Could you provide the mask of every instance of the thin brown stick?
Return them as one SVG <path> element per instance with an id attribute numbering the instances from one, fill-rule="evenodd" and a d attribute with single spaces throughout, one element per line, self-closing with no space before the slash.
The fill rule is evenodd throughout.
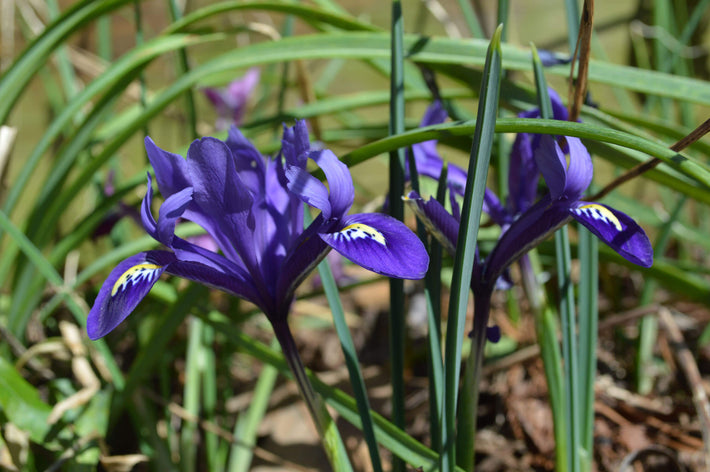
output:
<path id="1" fill-rule="evenodd" d="M 654 168 L 663 161 L 658 158 L 653 158 L 630 169 L 612 181 L 596 194 L 586 199 L 592 201 L 599 200 L 624 183 Z M 710 131 L 710 119 L 708 119 L 686 136 L 682 138 L 669 148 L 674 151 L 679 152 L 697 141 Z"/>
<path id="2" fill-rule="evenodd" d="M 580 114 L 581 108 L 587 93 L 588 73 L 591 50 L 591 39 L 593 27 L 594 0 L 585 0 L 584 2 L 577 42 L 574 53 L 570 73 L 570 82 L 575 84 L 573 92 L 573 99 L 569 101 L 569 121 L 576 121 Z M 577 80 L 574 82 L 574 67 L 577 57 L 579 57 L 578 65 Z"/>
<path id="3" fill-rule="evenodd" d="M 692 391 L 692 396 L 698 416 L 701 428 L 704 443 L 705 461 L 705 470 L 710 472 L 710 405 L 695 358 L 685 343 L 683 336 L 669 309 L 665 307 L 661 307 L 659 311 L 659 321 L 667 334 L 671 345 L 673 349 L 673 353 Z"/>

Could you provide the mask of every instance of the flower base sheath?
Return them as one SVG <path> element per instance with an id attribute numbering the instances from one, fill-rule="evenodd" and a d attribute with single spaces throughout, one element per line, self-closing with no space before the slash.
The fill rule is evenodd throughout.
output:
<path id="1" fill-rule="evenodd" d="M 332 248 L 359 265 L 377 273 L 396 278 L 418 279 L 424 277 L 429 260 L 423 245 L 416 235 L 401 222 L 383 214 L 347 214 L 354 201 L 354 188 L 349 169 L 329 150 L 311 150 L 305 123 L 299 120 L 293 128 L 285 128 L 281 152 L 274 158 L 265 158 L 235 127 L 231 128 L 226 141 L 208 137 L 192 142 L 186 158 L 160 149 L 149 137 L 145 144 L 160 192 L 165 199 L 160 207 L 157 221 L 152 214 L 152 179 L 148 174 L 148 191 L 142 203 L 141 218 L 145 231 L 168 249 L 142 252 L 119 263 L 104 283 L 88 316 L 87 329 L 90 338 L 97 339 L 109 333 L 131 313 L 164 272 L 198 282 L 248 300 L 261 308 L 272 323 L 285 320 L 297 286 L 326 254 Z M 219 251 L 213 252 L 175 235 L 175 227 L 179 219 L 189 220 L 201 226 L 214 240 Z M 306 165 L 309 157 L 324 171 L 329 187 L 306 171 Z M 306 229 L 303 222 L 304 202 L 321 212 Z"/>

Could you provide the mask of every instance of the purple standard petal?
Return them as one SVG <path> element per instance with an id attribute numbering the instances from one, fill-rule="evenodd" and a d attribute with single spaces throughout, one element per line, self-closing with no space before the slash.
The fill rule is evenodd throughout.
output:
<path id="1" fill-rule="evenodd" d="M 593 177 L 593 167 L 591 157 L 586 148 L 578 138 L 572 137 L 565 137 L 569 156 L 569 164 L 567 168 L 567 175 L 564 195 L 569 199 L 578 200 L 590 185 Z"/>
<path id="2" fill-rule="evenodd" d="M 328 190 L 324 184 L 304 169 L 296 166 L 289 166 L 285 169 L 285 173 L 288 183 L 288 189 L 302 201 L 315 208 L 320 209 L 325 219 L 330 219 L 332 212 L 332 208 L 330 203 Z"/>
<path id="3" fill-rule="evenodd" d="M 255 194 L 264 189 L 263 185 L 265 170 L 265 159 L 247 138 L 233 125 L 229 128 L 227 140 L 224 142 L 230 150 L 235 161 L 235 165 L 241 179 L 247 186 L 251 192 Z"/>
<path id="4" fill-rule="evenodd" d="M 543 135 L 540 139 L 539 145 L 534 151 L 534 156 L 537 166 L 540 170 L 550 191 L 550 194 L 553 200 L 557 200 L 563 197 L 565 193 L 567 178 L 567 162 L 564 154 L 557 142 L 555 136 L 547 135 Z"/>
<path id="5" fill-rule="evenodd" d="M 133 256 L 121 262 L 110 274 L 102 286 L 87 319 L 87 333 L 91 339 L 95 340 L 104 336 L 110 332 L 130 314 L 151 289 L 165 269 L 166 265 L 175 260 L 173 253 L 162 251 L 148 251 Z"/>
<path id="6" fill-rule="evenodd" d="M 391 277 L 409 279 L 420 279 L 424 277 L 429 263 L 429 258 L 423 244 L 415 234 L 401 222 L 391 217 L 380 214 L 358 214 L 344 217 L 337 231 L 320 234 L 321 238 L 334 249 L 355 263 L 371 271 Z"/>
<path id="7" fill-rule="evenodd" d="M 647 236 L 641 227 L 630 217 L 622 212 L 598 203 L 584 203 L 580 202 L 569 210 L 572 216 L 623 257 L 633 263 L 645 267 L 650 267 L 653 262 L 653 249 Z"/>
<path id="8" fill-rule="evenodd" d="M 146 137 L 144 141 L 149 160 L 154 170 L 160 193 L 165 198 L 187 187 L 192 186 L 188 171 L 186 160 L 181 156 L 161 149 L 154 143 L 150 137 Z"/>
<path id="9" fill-rule="evenodd" d="M 511 214 L 520 214 L 529 208 L 536 201 L 539 176 L 539 171 L 534 158 L 533 147 L 533 136 L 528 133 L 518 133 L 511 149 L 510 158 L 510 167 L 508 177 L 509 196 L 508 199 Z"/>
<path id="10" fill-rule="evenodd" d="M 157 223 L 157 240 L 169 247 L 171 246 L 174 237 L 175 229 L 178 220 L 183 214 L 186 208 L 192 200 L 192 188 L 186 188 L 181 191 L 168 197 L 161 206 L 159 212 L 159 217 Z"/>
<path id="11" fill-rule="evenodd" d="M 297 120 L 294 126 L 289 128 L 284 125 L 284 129 L 282 141 L 282 154 L 287 164 L 292 166 L 296 166 L 305 169 L 308 157 L 307 153 L 311 150 L 307 126 L 305 120 Z"/>
<path id="12" fill-rule="evenodd" d="M 354 201 L 354 188 L 352 178 L 348 167 L 338 159 L 332 151 L 328 150 L 312 151 L 309 155 L 323 171 L 325 175 L 330 189 L 329 194 L 329 199 L 332 213 L 331 217 L 340 218 L 348 212 Z"/>
<path id="13" fill-rule="evenodd" d="M 210 220 L 211 226 L 206 228 L 229 258 L 236 260 L 241 259 L 252 274 L 256 276 L 258 263 L 253 244 L 249 237 L 257 223 L 248 219 L 253 200 L 252 196 L 237 174 L 235 160 L 226 144 L 215 138 L 207 137 L 193 142 L 188 151 L 188 167 L 193 187 L 193 199 L 202 214 Z"/>
<path id="14" fill-rule="evenodd" d="M 548 88 L 548 94 L 550 98 L 552 107 L 553 115 L 553 119 L 564 121 L 568 121 L 568 111 L 566 107 L 562 102 L 561 98 L 557 92 L 553 88 Z"/>

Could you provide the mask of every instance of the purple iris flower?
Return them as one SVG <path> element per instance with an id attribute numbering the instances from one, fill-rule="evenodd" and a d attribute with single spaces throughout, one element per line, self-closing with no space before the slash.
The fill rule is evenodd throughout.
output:
<path id="1" fill-rule="evenodd" d="M 483 210 L 498 224 L 503 227 L 510 223 L 516 215 L 521 213 L 534 203 L 537 197 L 537 188 L 539 173 L 533 155 L 533 150 L 539 142 L 540 135 L 519 132 L 511 149 L 510 164 L 510 172 L 508 177 L 510 196 L 504 207 L 496 195 L 487 188 L 485 193 Z M 437 180 L 439 179 L 443 166 L 443 160 L 436 149 L 437 140 L 430 140 L 413 145 L 412 150 L 418 174 Z M 447 170 L 447 184 L 451 206 L 455 217 L 460 219 L 460 208 L 456 198 L 464 195 L 467 178 L 467 172 L 459 166 L 449 163 Z M 419 127 L 424 127 L 443 123 L 448 117 L 445 109 L 440 101 L 436 100 L 427 108 Z M 568 114 L 558 94 L 553 89 L 547 89 L 552 103 L 553 119 L 567 120 Z M 517 114 L 522 118 L 540 118 L 540 113 L 538 108 Z"/>
<path id="2" fill-rule="evenodd" d="M 160 191 L 164 198 L 157 221 L 151 211 L 152 191 L 150 174 L 141 213 L 143 226 L 147 232 L 168 249 L 142 252 L 119 263 L 104 283 L 88 316 L 87 329 L 90 338 L 97 339 L 107 334 L 126 318 L 146 295 L 164 272 L 208 285 L 252 302 L 261 308 L 272 323 L 284 323 L 297 286 L 332 248 L 365 268 L 390 277 L 416 279 L 423 278 L 428 266 L 428 256 L 421 241 L 400 221 L 381 214 L 347 214 L 354 201 L 354 187 L 348 168 L 329 150 L 312 151 L 305 122 L 299 120 L 293 128 L 285 128 L 281 153 L 275 158 L 266 158 L 233 126 L 225 142 L 209 137 L 194 141 L 189 148 L 186 158 L 160 149 L 147 137 L 145 143 Z M 204 228 L 220 249 L 219 253 L 208 250 L 175 235 L 175 225 L 179 218 L 190 220 Z M 306 171 L 309 157 L 322 169 L 328 181 L 328 187 Z M 321 212 L 305 230 L 303 218 L 304 202 Z"/>
<path id="3" fill-rule="evenodd" d="M 534 152 L 534 160 L 541 171 L 549 189 L 549 193 L 513 219 L 501 206 L 496 211 L 511 219 L 510 223 L 505 225 L 497 244 L 484 262 L 477 259 L 472 280 L 472 289 L 476 295 L 490 294 L 495 287 L 495 282 L 509 265 L 573 218 L 583 225 L 624 258 L 643 267 L 651 267 L 653 260 L 653 250 L 649 240 L 642 228 L 627 215 L 606 205 L 581 200 L 583 194 L 591 182 L 593 174 L 591 156 L 578 138 L 568 137 L 561 138 L 561 142 L 554 136 L 544 135 L 539 137 L 539 143 Z M 443 241 L 450 250 L 455 250 L 460 220 L 449 213 L 434 199 L 425 201 L 412 191 L 407 199 L 415 211 Z"/>
<path id="4" fill-rule="evenodd" d="M 252 68 L 247 71 L 243 77 L 233 81 L 227 86 L 223 88 L 215 88 L 207 87 L 202 89 L 205 95 L 215 108 L 218 114 L 218 117 L 216 125 L 217 129 L 223 130 L 228 128 L 233 124 L 237 126 L 241 125 L 249 97 L 259 82 L 260 72 L 259 68 Z"/>

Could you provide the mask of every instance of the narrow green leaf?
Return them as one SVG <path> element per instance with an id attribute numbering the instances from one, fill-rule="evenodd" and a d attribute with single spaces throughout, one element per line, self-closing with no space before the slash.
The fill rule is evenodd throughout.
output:
<path id="1" fill-rule="evenodd" d="M 593 449 L 595 384 L 597 359 L 596 355 L 598 334 L 598 299 L 599 293 L 598 280 L 599 276 L 598 251 L 599 242 L 596 236 L 578 224 L 580 274 L 578 310 L 579 383 L 580 427 L 580 442 L 582 458 L 581 465 L 581 471 L 590 472 L 593 459 Z"/>
<path id="2" fill-rule="evenodd" d="M 404 354 L 406 327 L 404 309 L 405 300 L 403 280 L 392 278 L 389 280 L 390 290 L 389 340 L 390 350 L 390 373 L 392 388 L 392 419 L 394 424 L 404 430 L 405 424 Z M 402 6 L 400 0 L 392 0 L 391 30 L 390 99 L 389 135 L 395 135 L 404 132 L 405 127 L 404 98 L 404 20 L 402 14 Z M 404 210 L 401 198 L 404 193 L 404 172 L 405 162 L 404 147 L 391 150 L 389 156 L 389 214 L 399 220 L 403 219 Z M 404 472 L 404 464 L 399 458 L 395 458 L 392 464 L 393 472 Z"/>
<path id="3" fill-rule="evenodd" d="M 583 420 L 580 414 L 579 397 L 579 378 L 577 352 L 577 340 L 573 283 L 571 277 L 571 254 L 567 225 L 555 232 L 556 257 L 559 297 L 560 295 L 559 309 L 562 331 L 562 342 L 564 375 L 563 382 L 565 397 L 568 443 L 567 469 L 572 472 L 579 472 L 581 464 L 580 459 L 580 427 Z"/>
<path id="4" fill-rule="evenodd" d="M 443 400 L 442 431 L 442 443 L 441 466 L 442 470 L 452 470 L 458 461 L 468 457 L 472 461 L 473 447 L 465 448 L 458 457 L 456 451 L 457 442 L 456 427 L 461 356 L 468 299 L 476 249 L 478 232 L 488 172 L 498 106 L 501 66 L 500 36 L 502 31 L 502 24 L 496 30 L 491 40 L 487 55 L 480 92 L 477 118 L 468 170 L 468 179 L 465 190 L 451 288 L 449 315 L 445 343 L 444 369 L 445 373 L 445 387 Z M 472 418 L 462 416 L 459 420 L 475 424 L 475 414 L 478 397 L 474 378 L 474 392 L 463 400 L 472 407 Z M 460 433 L 469 436 L 463 443 L 473 444 L 472 428 L 462 427 Z M 482 364 L 480 357 L 475 362 Z"/>

